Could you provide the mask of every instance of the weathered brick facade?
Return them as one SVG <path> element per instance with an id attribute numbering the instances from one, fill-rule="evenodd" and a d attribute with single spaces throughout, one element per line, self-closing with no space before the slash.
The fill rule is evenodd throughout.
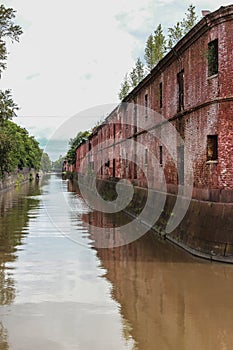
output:
<path id="1" fill-rule="evenodd" d="M 148 181 L 153 188 L 161 190 L 163 185 L 163 175 L 166 180 L 167 191 L 171 193 L 177 193 L 177 186 L 183 184 L 182 179 L 191 168 L 193 172 L 193 183 L 188 185 L 193 186 L 192 198 L 217 202 L 233 202 L 233 62 L 233 5 L 221 8 L 205 17 L 166 55 L 143 81 L 124 99 L 123 104 L 112 112 L 103 124 L 99 126 L 86 142 L 82 143 L 77 149 L 75 172 L 86 172 L 86 166 L 103 178 L 126 178 L 143 187 L 148 186 Z M 174 126 L 185 144 L 185 150 L 180 149 L 181 153 L 172 155 L 167 146 L 167 142 L 176 144 L 178 150 L 179 142 L 169 127 L 169 123 Z M 83 160 L 88 152 L 88 161 L 85 166 L 80 168 Z M 175 157 L 181 157 L 181 168 L 176 164 Z M 157 113 L 170 123 L 160 122 Z M 144 151 L 140 150 L 136 143 L 144 145 Z M 191 157 L 186 157 L 187 151 Z M 151 131 L 147 132 L 147 125 Z"/>

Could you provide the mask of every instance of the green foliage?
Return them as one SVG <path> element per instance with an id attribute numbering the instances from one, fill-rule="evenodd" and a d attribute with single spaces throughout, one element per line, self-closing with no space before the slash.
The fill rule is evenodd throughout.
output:
<path id="1" fill-rule="evenodd" d="M 122 100 L 126 97 L 130 90 L 130 84 L 128 79 L 128 75 L 126 74 L 124 78 L 124 80 L 122 84 L 121 83 L 121 87 L 118 97 L 119 95 L 119 99 Z"/>
<path id="2" fill-rule="evenodd" d="M 136 87 L 144 77 L 144 66 L 139 57 L 136 62 L 135 66 L 131 71 L 129 77 L 130 78 L 129 83 L 132 88 Z"/>
<path id="3" fill-rule="evenodd" d="M 166 40 L 164 35 L 163 32 L 161 24 L 160 23 L 154 32 L 154 34 L 150 34 L 147 40 L 145 50 L 145 55 L 144 57 L 147 64 L 147 66 L 148 70 L 152 70 L 155 66 L 164 56 L 166 52 Z"/>
<path id="4" fill-rule="evenodd" d="M 198 18 L 195 11 L 195 6 L 191 4 L 188 8 L 186 14 L 185 12 L 185 16 L 181 22 L 177 22 L 173 27 L 169 28 L 168 29 L 168 46 L 170 49 L 194 26 L 197 22 Z"/>
<path id="5" fill-rule="evenodd" d="M 143 79 L 145 75 L 144 69 L 144 65 L 139 57 L 138 58 L 135 65 L 136 72 L 138 83 L 143 80 Z"/>
<path id="6" fill-rule="evenodd" d="M 131 71 L 129 75 L 130 77 L 130 83 L 132 87 L 133 87 L 137 86 L 138 82 L 136 70 L 135 66 Z"/>
<path id="7" fill-rule="evenodd" d="M 33 136 L 29 136 L 27 130 L 10 121 L 6 120 L 2 126 L 0 126 L 0 176 L 4 177 L 5 173 L 9 173 L 18 169 L 22 169 L 25 167 L 29 168 L 33 168 L 39 170 L 42 152 L 39 147 L 39 143 L 35 140 Z"/>
<path id="8" fill-rule="evenodd" d="M 185 17 L 181 23 L 181 25 L 183 29 L 183 35 L 184 35 L 197 23 L 198 17 L 196 14 L 195 6 L 191 4 L 190 5 L 188 8 L 186 14 L 185 12 Z"/>
<path id="9" fill-rule="evenodd" d="M 1 179 L 4 175 L 4 174 L 13 170 L 15 166 L 14 161 L 12 161 L 11 156 L 12 151 L 15 149 L 15 140 L 3 130 L 0 130 L 0 175 Z"/>
<path id="10" fill-rule="evenodd" d="M 7 50 L 6 45 L 6 41 L 7 39 L 11 39 L 12 43 L 14 41 L 19 41 L 19 37 L 22 33 L 22 29 L 19 25 L 15 25 L 13 21 L 15 17 L 15 13 L 16 11 L 11 8 L 5 8 L 4 5 L 0 5 L 0 75 L 4 69 L 6 69 Z"/>
<path id="11" fill-rule="evenodd" d="M 42 157 L 41 155 L 40 169 L 45 172 L 49 172 L 51 171 L 52 163 L 47 153 L 43 152 Z"/>
<path id="12" fill-rule="evenodd" d="M 0 124 L 3 125 L 4 121 L 4 120 L 9 119 L 11 120 L 12 118 L 16 116 L 16 115 L 15 111 L 18 110 L 18 107 L 14 102 L 11 97 L 11 93 L 10 90 L 2 91 L 0 89 Z"/>
<path id="13" fill-rule="evenodd" d="M 58 159 L 55 161 L 53 161 L 51 166 L 52 170 L 51 168 L 52 171 L 61 173 L 62 169 L 62 166 L 65 159 L 65 156 L 64 158 L 61 154 L 59 158 L 60 159 Z"/>
<path id="14" fill-rule="evenodd" d="M 118 96 L 120 100 L 123 100 L 125 98 L 132 88 L 136 87 L 144 77 L 145 75 L 144 70 L 144 66 L 140 58 L 138 58 L 134 66 L 129 74 L 129 77 L 127 74 L 125 75 L 123 83 L 121 84 L 121 88 Z"/>
<path id="15" fill-rule="evenodd" d="M 13 23 L 13 19 L 15 18 L 15 11 L 10 8 L 5 8 L 3 4 L 0 7 L 0 77 L 2 72 L 2 71 L 6 69 L 7 50 L 6 43 L 7 39 L 11 39 L 11 41 L 19 41 L 19 37 L 22 33 L 21 27 Z M 11 119 L 16 116 L 15 112 L 18 108 L 11 98 L 11 94 L 10 90 L 2 91 L 0 89 L 0 124 L 2 125 L 5 119 Z"/>
<path id="16" fill-rule="evenodd" d="M 168 28 L 168 38 L 169 36 L 168 43 L 168 47 L 171 49 L 183 36 L 183 32 L 182 27 L 180 22 L 178 22 L 172 27 Z"/>
<path id="17" fill-rule="evenodd" d="M 82 132 L 82 131 L 78 133 L 75 138 L 71 139 L 70 139 L 69 143 L 70 147 L 67 153 L 66 158 L 69 164 L 75 164 L 76 158 L 76 150 L 79 145 L 85 140 L 89 137 L 90 133 L 91 132 L 87 131 Z"/>
<path id="18" fill-rule="evenodd" d="M 154 66 L 155 59 L 154 58 L 154 39 L 152 34 L 150 34 L 147 40 L 145 49 L 145 53 L 144 57 L 147 64 L 147 68 L 151 71 Z"/>
<path id="19" fill-rule="evenodd" d="M 5 91 L 0 91 L 0 177 L 4 177 L 5 174 L 25 167 L 30 168 L 39 169 L 41 156 L 42 152 L 39 147 L 38 143 L 33 136 L 29 136 L 27 130 L 10 121 L 15 116 L 18 109 L 11 96 L 11 90 L 7 90 Z M 13 42 L 15 41 L 19 41 L 19 37 L 22 33 L 22 30 L 20 26 L 14 24 L 15 12 L 13 9 L 4 7 L 4 5 L 0 5 L 0 75 L 5 68 L 6 70 L 7 49 L 6 44 L 9 39 Z"/>
<path id="20" fill-rule="evenodd" d="M 146 67 L 148 71 L 151 71 L 165 55 L 168 49 L 171 49 L 197 22 L 198 18 L 195 11 L 195 6 L 191 4 L 188 8 L 182 21 L 178 22 L 172 27 L 168 28 L 168 37 L 167 40 L 163 32 L 161 24 L 158 25 L 153 34 L 150 34 L 146 42 L 144 54 L 144 58 L 146 63 Z M 122 100 L 126 97 L 130 90 L 130 89 L 135 87 L 144 78 L 145 74 L 144 66 L 142 62 L 139 57 L 135 66 L 130 73 L 125 75 L 123 82 L 121 85 L 120 91 L 118 95 L 119 99 Z"/>

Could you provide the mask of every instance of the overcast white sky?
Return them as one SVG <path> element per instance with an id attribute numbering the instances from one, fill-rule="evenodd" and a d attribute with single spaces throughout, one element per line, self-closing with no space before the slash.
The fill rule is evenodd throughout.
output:
<path id="1" fill-rule="evenodd" d="M 20 106 L 19 117 L 14 121 L 26 127 L 43 145 L 46 139 L 51 138 L 55 129 L 64 124 L 68 126 L 67 119 L 82 111 L 95 106 L 114 103 L 118 103 L 118 92 L 125 73 L 130 71 L 139 55 L 142 59 L 147 36 L 161 23 L 164 29 L 174 25 L 177 21 L 182 19 L 191 1 L 163 0 L 87 0 L 83 1 L 77 0 L 1 0 L 5 6 L 14 8 L 17 12 L 16 22 L 22 26 L 24 33 L 20 39 L 20 43 L 8 44 L 9 53 L 7 68 L 0 81 L 1 89 L 11 88 L 14 100 Z M 195 0 L 191 2 L 196 6 L 197 15 L 201 16 L 201 9 L 217 10 L 220 6 L 230 4 L 227 0 Z M 79 131 L 88 129 L 95 124 L 95 118 L 88 118 L 78 117 L 78 125 L 71 129 L 75 134 Z"/>

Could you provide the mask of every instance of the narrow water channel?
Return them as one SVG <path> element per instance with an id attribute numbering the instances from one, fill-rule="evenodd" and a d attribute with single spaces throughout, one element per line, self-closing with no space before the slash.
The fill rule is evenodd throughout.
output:
<path id="1" fill-rule="evenodd" d="M 158 240 L 152 232 L 125 246 L 109 249 L 94 248 L 94 231 L 90 232 L 88 223 L 110 227 L 118 226 L 130 219 L 124 215 L 104 214 L 90 210 L 80 196 L 74 185 L 55 175 L 43 178 L 41 184 L 28 184 L 0 195 L 0 350 L 45 350 L 99 349 L 161 350 L 231 350 L 233 342 L 233 266 L 196 259 L 165 241 Z"/>

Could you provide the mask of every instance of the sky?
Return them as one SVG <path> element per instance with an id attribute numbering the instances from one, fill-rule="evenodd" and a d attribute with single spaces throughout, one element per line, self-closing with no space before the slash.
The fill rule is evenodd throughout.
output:
<path id="1" fill-rule="evenodd" d="M 23 32 L 19 43 L 8 43 L 8 52 L 7 69 L 2 75 L 0 82 L 0 89 L 11 89 L 14 100 L 20 107 L 17 117 L 14 121 L 29 130 L 30 134 L 35 136 L 42 146 L 50 155 L 53 160 L 66 153 L 69 138 L 73 137 L 80 131 L 89 129 L 106 116 L 107 112 L 119 102 L 118 97 L 120 86 L 125 74 L 131 70 L 138 56 L 143 60 L 145 44 L 147 38 L 161 22 L 164 31 L 183 18 L 190 3 L 195 5 L 197 15 L 201 18 L 201 10 L 208 10 L 213 11 L 222 6 L 230 4 L 230 1 L 208 0 L 179 1 L 175 0 L 101 0 L 97 1 L 89 0 L 69 0 L 65 2 L 60 0 L 1 0 L 1 3 L 16 10 L 16 23 L 21 25 Z M 87 113 L 90 108 L 91 112 Z"/>

